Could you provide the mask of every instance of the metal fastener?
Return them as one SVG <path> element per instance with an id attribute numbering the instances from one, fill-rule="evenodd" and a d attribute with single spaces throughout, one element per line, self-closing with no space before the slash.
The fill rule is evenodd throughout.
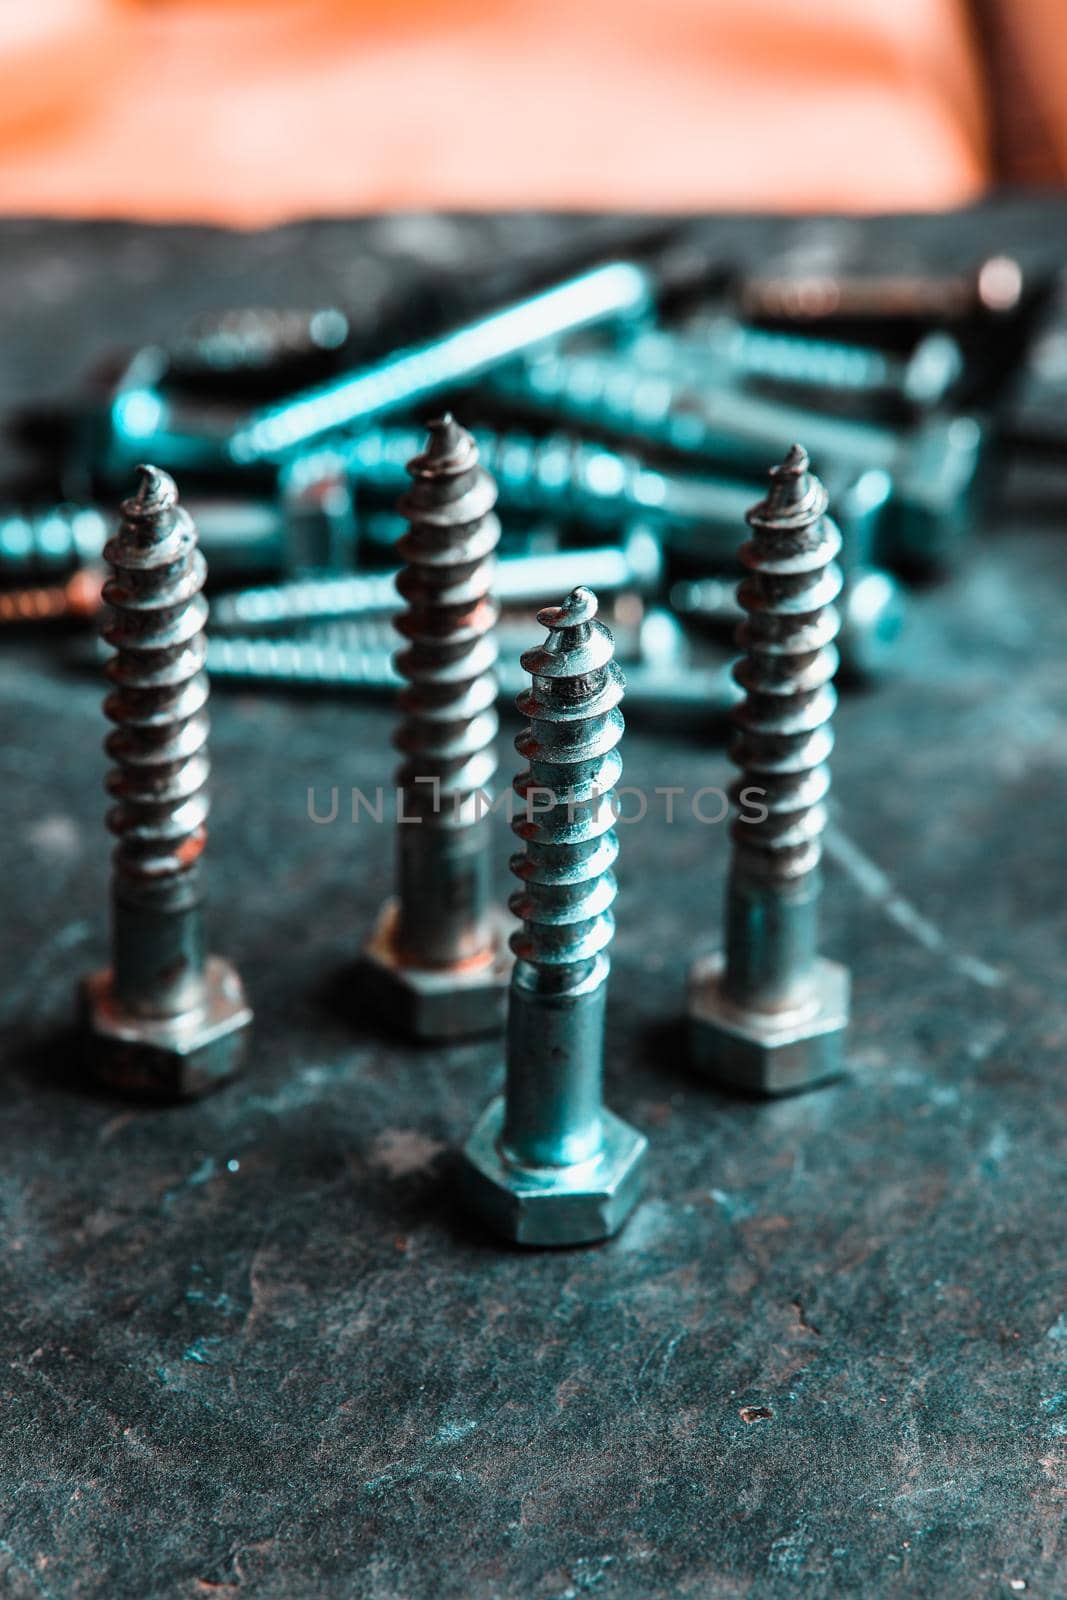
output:
<path id="1" fill-rule="evenodd" d="M 213 625 L 219 632 L 282 628 L 295 624 L 393 613 L 398 609 L 397 586 L 399 573 L 391 571 L 336 578 L 311 579 L 241 591 L 222 597 L 213 604 Z M 622 545 L 506 558 L 495 564 L 494 595 L 501 604 L 537 603 L 561 583 L 574 583 L 582 572 L 594 574 L 605 594 L 630 590 L 645 594 L 656 587 L 662 574 L 662 556 L 658 541 L 648 530 L 638 529 Z"/>
<path id="2" fill-rule="evenodd" d="M 602 1095 L 605 1003 L 616 884 L 612 868 L 618 849 L 612 793 L 621 773 L 623 679 L 615 663 L 610 632 L 596 620 L 596 596 L 578 587 L 562 606 L 539 612 L 538 621 L 550 631 L 546 643 L 521 658 L 533 681 L 518 706 L 531 721 L 515 745 L 530 765 L 513 786 L 524 807 L 512 824 L 525 849 L 510 863 L 522 886 L 509 903 L 523 924 L 511 941 L 516 959 L 509 993 L 505 1093 L 488 1107 L 465 1146 L 463 1170 L 472 1203 L 495 1230 L 516 1243 L 538 1246 L 595 1242 L 617 1232 L 637 1202 L 647 1146 L 645 1137 L 604 1107 Z"/>
<path id="3" fill-rule="evenodd" d="M 877 468 L 890 473 L 894 490 L 881 558 L 886 563 L 943 565 L 954 559 L 971 524 L 972 496 L 983 454 L 984 432 L 973 416 L 931 414 L 913 426 L 901 428 L 824 413 L 746 392 L 733 392 L 664 373 L 647 373 L 612 353 L 564 355 L 550 352 L 512 363 L 486 376 L 485 382 L 494 392 L 527 406 L 627 437 L 644 437 L 675 451 L 722 463 L 735 471 L 747 472 L 763 462 L 769 452 L 786 449 L 791 436 L 804 432 L 822 467 L 860 471 Z"/>
<path id="4" fill-rule="evenodd" d="M 400 507 L 410 524 L 400 548 L 406 563 L 396 583 L 407 606 L 395 625 L 408 644 L 396 663 L 407 685 L 399 698 L 403 716 L 395 741 L 404 758 L 396 779 L 404 810 L 398 817 L 398 894 L 384 907 L 364 951 L 370 1003 L 384 1008 L 391 1020 L 420 1039 L 463 1037 L 502 1026 L 510 964 L 503 915 L 494 908 L 490 892 L 490 791 L 497 764 L 494 746 L 497 729 L 494 626 L 499 606 L 491 592 L 494 551 L 500 537 L 495 486 L 480 464 L 473 438 L 447 414 L 430 425 L 427 448 L 409 464 L 413 485 Z"/>
<path id="5" fill-rule="evenodd" d="M 925 409 L 944 402 L 963 374 L 963 355 L 957 340 L 941 330 L 923 335 L 907 358 L 873 347 L 754 327 L 722 315 L 691 318 L 679 332 L 659 329 L 639 332 L 627 352 L 643 370 L 689 375 L 723 385 L 755 381 L 777 386 L 841 395 L 869 402 L 892 402 L 911 411 Z"/>
<path id="6" fill-rule="evenodd" d="M 77 569 L 64 583 L 4 591 L 0 591 L 0 627 L 47 622 L 85 622 L 95 618 L 100 610 L 103 574 L 98 568 Z"/>
<path id="7" fill-rule="evenodd" d="M 203 586 L 206 570 L 191 519 L 178 504 L 174 481 L 151 466 L 144 466 L 135 495 L 124 503 L 122 524 L 103 552 L 112 570 L 103 592 L 110 611 L 103 635 L 116 651 L 106 668 L 113 687 L 103 708 L 115 727 L 104 745 L 114 764 L 107 783 L 114 801 L 107 824 L 117 838 L 112 885 L 112 958 L 110 970 L 94 974 L 82 985 L 81 1002 L 96 1076 L 112 1088 L 160 1098 L 196 1098 L 230 1079 L 241 1065 L 251 1015 L 239 977 L 227 960 L 204 954 L 201 858 L 206 839 L 208 761 Z"/>
<path id="8" fill-rule="evenodd" d="M 900 582 L 892 575 L 878 568 L 852 567 L 846 575 L 839 606 L 840 628 L 837 642 L 841 661 L 841 675 L 857 685 L 881 681 L 900 664 L 900 643 L 906 628 L 908 613 L 907 596 Z M 681 616 L 717 628 L 733 630 L 742 619 L 734 585 L 720 578 L 680 580 L 670 589 L 670 605 Z"/>
<path id="9" fill-rule="evenodd" d="M 236 636 L 209 639 L 207 661 L 212 680 L 344 693 L 383 694 L 401 688 L 405 681 L 395 665 L 392 653 L 373 629 L 366 638 L 361 627 L 341 642 L 333 638 L 276 639 Z M 648 718 L 653 729 L 676 724 L 718 730 L 741 697 L 727 665 L 680 669 L 676 661 L 651 661 L 627 667 L 627 702 L 632 714 Z M 506 695 L 518 694 L 523 684 L 522 673 L 503 660 L 496 667 L 497 684 Z"/>
<path id="10" fill-rule="evenodd" d="M 848 969 L 817 954 L 819 867 L 829 775 L 838 617 L 833 606 L 843 580 L 835 562 L 841 536 L 826 512 L 828 500 L 801 447 L 793 445 L 781 466 L 772 469 L 770 493 L 748 513 L 753 536 L 740 553 L 748 575 L 738 594 L 748 618 L 738 635 L 745 652 L 735 672 L 746 698 L 735 714 L 737 733 L 730 752 L 742 773 L 732 792 L 738 812 L 732 828 L 733 852 L 727 898 L 725 955 L 696 963 L 691 975 L 689 1017 L 695 1065 L 722 1083 L 772 1095 L 804 1088 L 839 1073 L 849 1010 Z"/>
<path id="11" fill-rule="evenodd" d="M 375 363 L 252 414 L 229 438 L 229 457 L 239 465 L 278 458 L 314 442 L 337 429 L 359 423 L 426 401 L 449 387 L 470 381 L 507 359 L 559 336 L 614 320 L 646 315 L 653 302 L 653 281 L 650 273 L 634 264 L 620 261 L 602 265 L 422 344 L 395 352 Z"/>

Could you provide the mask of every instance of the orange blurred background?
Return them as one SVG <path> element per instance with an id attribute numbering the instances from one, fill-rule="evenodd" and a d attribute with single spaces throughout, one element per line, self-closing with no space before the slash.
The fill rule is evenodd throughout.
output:
<path id="1" fill-rule="evenodd" d="M 1067 7 L 1062 0 L 632 0 L 110 0 L 6 0 L 0 11 L 0 209 L 8 213 L 115 215 L 257 225 L 299 216 L 405 207 L 551 207 L 671 209 L 927 209 L 966 202 L 999 178 L 1058 181 L 1067 173 Z"/>

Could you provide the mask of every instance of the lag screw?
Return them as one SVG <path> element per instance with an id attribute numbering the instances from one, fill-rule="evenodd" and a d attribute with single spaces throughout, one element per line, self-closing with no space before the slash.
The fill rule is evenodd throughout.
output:
<path id="1" fill-rule="evenodd" d="M 361 625 L 342 641 L 313 637 L 277 639 L 238 636 L 214 637 L 208 642 L 207 665 L 213 680 L 336 693 L 384 694 L 403 687 L 405 680 L 395 666 L 392 651 L 383 644 L 375 629 L 365 641 Z M 676 723 L 692 728 L 707 725 L 714 730 L 721 726 L 740 697 L 728 667 L 681 667 L 676 663 L 626 665 L 628 706 L 634 715 L 648 719 L 654 728 Z M 499 687 L 507 695 L 517 694 L 523 686 L 522 673 L 503 660 L 495 668 Z"/>
<path id="2" fill-rule="evenodd" d="M 890 574 L 877 568 L 853 567 L 847 571 L 841 596 L 838 644 L 842 676 L 855 684 L 868 684 L 885 679 L 899 662 L 901 638 L 907 624 L 907 597 L 899 582 Z M 735 629 L 743 617 L 736 598 L 736 586 L 720 577 L 678 581 L 670 590 L 669 603 L 677 615 L 714 628 Z"/>
<path id="3" fill-rule="evenodd" d="M 513 785 L 522 806 L 512 825 L 525 849 L 510 864 L 522 887 L 509 901 L 522 926 L 510 940 L 515 957 L 508 999 L 505 1092 L 482 1115 L 464 1149 L 463 1174 L 473 1206 L 496 1231 L 515 1243 L 534 1246 L 575 1245 L 606 1239 L 620 1228 L 637 1202 L 648 1147 L 644 1136 L 604 1107 L 602 1095 L 605 1009 L 616 883 L 612 869 L 618 850 L 613 803 L 621 768 L 623 678 L 613 659 L 612 635 L 596 619 L 597 597 L 580 587 L 561 605 L 537 614 L 550 636 L 521 659 L 533 682 L 518 704 L 529 723 L 515 745 L 529 764 Z"/>
<path id="4" fill-rule="evenodd" d="M 842 541 L 828 515 L 826 491 L 809 469 L 805 451 L 795 444 L 772 474 L 769 493 L 748 515 L 752 536 L 739 553 L 748 574 L 738 593 L 747 618 L 737 635 L 744 654 L 734 673 L 746 697 L 734 714 L 736 732 L 730 752 L 741 773 L 731 793 L 738 810 L 732 828 L 733 853 L 727 892 L 725 954 L 695 964 L 690 979 L 689 1020 L 694 1063 L 721 1083 L 770 1095 L 802 1089 L 840 1073 L 849 1009 L 848 969 L 818 955 L 817 932 L 822 831 L 825 827 L 835 692 L 837 614 L 834 605 L 843 581 L 835 560 Z"/>
<path id="5" fill-rule="evenodd" d="M 497 730 L 494 627 L 500 606 L 492 593 L 493 553 L 500 537 L 495 486 L 480 464 L 472 437 L 447 414 L 430 425 L 427 447 L 409 463 L 413 485 L 399 505 L 410 526 L 399 547 L 405 563 L 396 584 L 407 607 L 394 623 L 407 645 L 395 663 L 405 682 L 399 701 L 402 718 L 395 740 L 403 758 L 396 780 L 404 804 L 397 826 L 398 895 L 386 903 L 363 952 L 371 998 L 398 1024 L 421 1040 L 466 1037 L 502 1026 L 510 961 L 502 916 L 495 911 L 490 892 L 490 791 L 497 764 L 494 746 Z"/>
<path id="6" fill-rule="evenodd" d="M 281 458 L 337 430 L 421 403 L 452 387 L 468 383 L 508 359 L 564 335 L 606 323 L 646 315 L 652 306 L 654 287 L 652 275 L 635 264 L 619 261 L 599 266 L 424 343 L 397 351 L 370 365 L 253 413 L 228 439 L 229 457 L 238 465 Z"/>
<path id="7" fill-rule="evenodd" d="M 911 411 L 927 409 L 944 402 L 963 373 L 963 354 L 955 338 L 939 330 L 921 337 L 907 359 L 872 347 L 753 327 L 724 316 L 691 319 L 680 332 L 652 330 L 638 334 L 628 351 L 644 370 L 682 374 L 722 385 L 753 380 L 778 386 L 835 393 L 852 398 L 895 402 Z"/>
<path id="8" fill-rule="evenodd" d="M 251 589 L 220 597 L 213 607 L 213 622 L 220 632 L 282 628 L 296 624 L 393 613 L 398 609 L 397 572 L 380 572 L 333 578 L 312 579 Z M 662 555 L 657 540 L 646 530 L 636 530 L 622 547 L 605 546 L 582 551 L 508 557 L 495 566 L 494 595 L 501 604 L 538 603 L 561 582 L 575 582 L 581 573 L 594 574 L 602 591 L 613 594 L 629 589 L 643 594 L 657 588 L 662 572 Z"/>
<path id="9" fill-rule="evenodd" d="M 96 617 L 100 609 L 104 573 L 94 566 L 77 570 L 63 583 L 0 592 L 0 627 L 47 622 L 86 622 Z"/>
<path id="10" fill-rule="evenodd" d="M 902 428 L 823 413 L 756 395 L 694 382 L 683 374 L 649 373 L 613 354 L 560 355 L 550 352 L 512 363 L 486 376 L 485 384 L 506 399 L 630 438 L 644 438 L 680 453 L 719 461 L 746 471 L 761 463 L 771 450 L 786 450 L 789 436 L 804 432 L 823 466 L 860 472 L 874 467 L 890 474 L 893 490 L 884 554 L 888 563 L 935 568 L 952 562 L 970 525 L 971 499 L 983 453 L 984 432 L 973 416 L 931 414 L 913 426 Z"/>
<path id="11" fill-rule="evenodd" d="M 96 1076 L 111 1088 L 163 1099 L 197 1098 L 232 1078 L 241 1065 L 251 1016 L 238 975 L 228 961 L 204 954 L 201 859 L 206 840 L 208 760 L 203 586 L 206 569 L 191 518 L 178 504 L 174 481 L 153 467 L 143 466 L 135 495 L 123 503 L 121 527 L 103 550 L 112 572 L 103 589 L 109 615 L 102 632 L 115 651 L 106 669 L 112 687 L 103 707 L 114 728 L 104 745 L 114 764 L 107 783 L 113 802 L 107 821 L 117 840 L 113 862 L 111 968 L 84 981 L 80 998 Z"/>

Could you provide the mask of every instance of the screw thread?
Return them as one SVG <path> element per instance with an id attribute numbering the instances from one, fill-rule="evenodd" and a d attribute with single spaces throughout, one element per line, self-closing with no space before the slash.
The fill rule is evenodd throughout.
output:
<path id="1" fill-rule="evenodd" d="M 738 589 L 738 601 L 747 616 L 738 629 L 737 642 L 745 653 L 733 673 L 746 698 L 734 713 L 737 731 L 729 753 L 742 772 L 732 791 L 737 802 L 748 788 L 761 791 L 760 802 L 767 813 L 762 821 L 734 820 L 735 865 L 764 879 L 791 883 L 816 869 L 820 859 L 830 775 L 827 763 L 834 743 L 830 723 L 837 699 L 832 680 L 839 661 L 834 641 L 840 621 L 833 603 L 842 588 L 842 575 L 835 560 L 841 545 L 840 533 L 826 513 L 827 495 L 822 483 L 810 472 L 806 451 L 794 444 L 780 466 L 772 469 L 769 493 L 747 516 L 753 535 L 739 553 L 748 574 Z"/>
<path id="2" fill-rule="evenodd" d="M 193 872 L 206 840 L 208 758 L 206 749 L 208 681 L 205 671 L 207 605 L 201 593 L 206 572 L 193 521 L 180 506 L 173 479 L 152 466 L 141 466 L 136 494 L 123 503 L 121 527 L 103 551 L 112 570 L 102 595 L 110 611 L 102 631 L 115 653 L 106 668 L 112 687 L 103 709 L 115 726 L 104 746 L 115 764 L 106 783 L 114 802 L 106 821 L 118 840 L 114 857 L 118 882 L 129 890 L 149 892 L 181 881 Z"/>
<path id="3" fill-rule="evenodd" d="M 468 821 L 475 795 L 487 792 L 497 764 L 493 746 L 497 731 L 494 627 L 499 609 L 491 590 L 500 527 L 494 512 L 496 486 L 479 464 L 478 450 L 471 436 L 447 414 L 430 425 L 427 449 L 408 465 L 414 484 L 398 505 L 410 524 L 398 547 L 405 564 L 395 583 L 406 607 L 394 624 L 409 646 L 397 656 L 396 666 L 408 683 L 398 699 L 404 716 L 394 741 L 404 758 L 396 778 L 407 799 L 408 815 L 423 814 L 427 821 Z"/>
<path id="4" fill-rule="evenodd" d="M 590 590 L 579 587 L 558 607 L 539 611 L 537 621 L 550 631 L 545 643 L 520 658 L 533 683 L 516 701 L 530 724 L 516 740 L 516 748 L 530 765 L 513 784 L 526 809 L 512 823 L 525 848 L 509 864 L 522 886 L 508 902 L 524 925 L 510 939 L 529 986 L 555 992 L 578 986 L 594 969 L 598 957 L 604 957 L 614 933 L 613 904 L 618 890 L 612 867 L 618 853 L 613 792 L 623 767 L 618 746 L 625 726 L 619 707 L 625 687 L 609 630 L 597 620 L 597 598 Z"/>

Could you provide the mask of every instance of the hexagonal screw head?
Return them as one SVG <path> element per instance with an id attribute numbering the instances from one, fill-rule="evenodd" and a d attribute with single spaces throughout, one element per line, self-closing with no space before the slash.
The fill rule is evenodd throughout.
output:
<path id="1" fill-rule="evenodd" d="M 511 1164 L 501 1151 L 505 1106 L 502 1096 L 491 1103 L 475 1127 L 464 1149 L 461 1171 L 470 1204 L 498 1234 L 515 1243 L 528 1246 L 569 1246 L 601 1241 L 619 1231 L 639 1199 L 647 1148 L 646 1137 L 609 1111 L 602 1111 L 603 1141 L 600 1151 L 592 1159 L 569 1167 L 530 1169 Z"/>
<path id="2" fill-rule="evenodd" d="M 94 974 L 81 983 L 80 1007 L 91 1055 L 91 1067 L 98 1082 L 122 1092 L 159 1100 L 187 1100 L 201 1097 L 231 1080 L 242 1068 L 252 1014 L 236 970 L 221 957 L 209 957 L 204 967 L 205 998 L 200 1006 L 172 1018 L 144 1018 L 123 1010 L 114 1000 L 110 970 Z"/>
<path id="3" fill-rule="evenodd" d="M 847 968 L 820 957 L 814 972 L 812 1005 L 801 1013 L 778 1015 L 739 1009 L 722 992 L 723 956 L 716 956 L 697 962 L 691 970 L 688 1008 L 692 1058 L 696 1067 L 723 1085 L 770 1096 L 800 1091 L 839 1075 L 844 1070 L 843 1043 L 849 1018 L 850 978 Z"/>
<path id="4" fill-rule="evenodd" d="M 508 988 L 513 961 L 508 940 L 514 921 L 501 910 L 493 911 L 491 948 L 485 961 L 454 968 L 418 968 L 401 962 L 397 954 L 395 935 L 400 903 L 393 898 L 385 903 L 364 948 L 362 962 L 367 1004 L 380 1010 L 390 1024 L 415 1039 L 427 1041 L 466 1038 L 502 1030 L 506 1017 Z"/>

